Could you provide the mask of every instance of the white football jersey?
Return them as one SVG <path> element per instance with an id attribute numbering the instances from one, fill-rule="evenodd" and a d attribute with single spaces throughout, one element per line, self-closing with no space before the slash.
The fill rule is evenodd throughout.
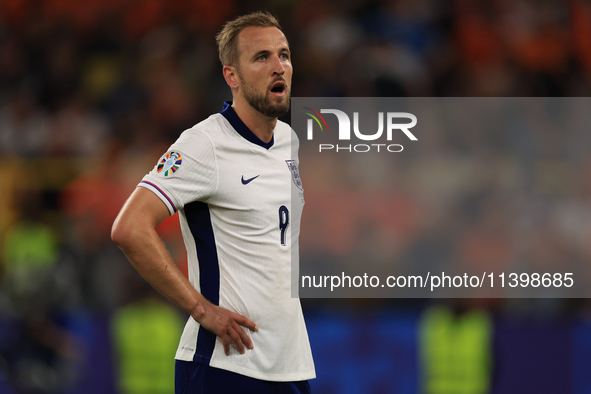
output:
<path id="1" fill-rule="evenodd" d="M 139 185 L 153 191 L 167 206 L 171 215 L 178 210 L 188 258 L 189 281 L 210 302 L 250 318 L 260 329 L 256 332 L 244 329 L 253 341 L 254 348 L 241 355 L 233 346 L 229 356 L 225 356 L 222 341 L 189 316 L 175 359 L 197 362 L 255 378 L 272 381 L 295 381 L 315 378 L 315 371 L 299 298 L 291 298 L 291 262 L 298 257 L 300 222 L 303 205 L 303 189 L 298 170 L 298 139 L 289 125 L 278 120 L 272 141 L 265 143 L 250 131 L 233 110 L 230 103 L 226 102 L 223 110 L 185 131 Z"/>

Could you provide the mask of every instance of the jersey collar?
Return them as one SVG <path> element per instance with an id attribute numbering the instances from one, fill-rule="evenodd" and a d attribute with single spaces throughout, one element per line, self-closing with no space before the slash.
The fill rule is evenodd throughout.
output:
<path id="1" fill-rule="evenodd" d="M 220 113 L 228 120 L 231 125 L 243 138 L 268 150 L 268 149 L 272 147 L 274 143 L 274 136 L 272 136 L 271 140 L 267 143 L 264 142 L 251 131 L 238 116 L 232 107 L 232 101 L 225 101 L 223 110 Z"/>

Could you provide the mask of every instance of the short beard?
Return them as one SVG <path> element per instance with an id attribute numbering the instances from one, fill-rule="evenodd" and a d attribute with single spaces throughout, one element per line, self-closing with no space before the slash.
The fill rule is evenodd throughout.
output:
<path id="1" fill-rule="evenodd" d="M 243 94 L 244 97 L 250 106 L 263 115 L 272 118 L 277 118 L 284 115 L 289 111 L 290 107 L 291 91 L 289 86 L 285 83 L 285 90 L 286 94 L 284 103 L 278 104 L 271 104 L 270 99 L 270 94 L 268 90 L 263 94 L 256 92 L 254 88 L 239 75 L 242 82 Z"/>

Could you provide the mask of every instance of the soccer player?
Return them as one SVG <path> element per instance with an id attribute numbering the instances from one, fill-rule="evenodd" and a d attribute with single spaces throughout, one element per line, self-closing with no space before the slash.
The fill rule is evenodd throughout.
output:
<path id="1" fill-rule="evenodd" d="M 276 119 L 289 110 L 292 73 L 291 56 L 288 43 L 276 19 L 268 13 L 258 12 L 240 17 L 226 24 L 216 38 L 224 77 L 233 92 L 233 102 L 225 102 L 222 110 L 184 132 L 140 183 L 122 209 L 113 226 L 112 237 L 142 276 L 157 289 L 190 314 L 177 351 L 175 385 L 177 393 L 310 393 L 307 380 L 316 377 L 310 347 L 299 300 L 291 297 L 291 258 L 298 258 L 300 219 L 304 202 L 302 185 L 298 170 L 298 139 L 290 126 Z M 155 229 L 167 216 L 179 212 L 182 231 L 188 255 L 189 279 L 185 278 L 171 260 Z"/>

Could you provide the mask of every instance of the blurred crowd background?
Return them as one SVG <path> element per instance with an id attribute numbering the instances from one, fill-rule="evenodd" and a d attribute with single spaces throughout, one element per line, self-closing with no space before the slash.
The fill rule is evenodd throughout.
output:
<path id="1" fill-rule="evenodd" d="M 265 9 L 278 16 L 291 45 L 294 67 L 293 96 L 399 97 L 404 96 L 588 96 L 591 88 L 591 3 L 587 1 L 529 0 L 253 1 L 217 0 L 0 0 L 0 393 L 172 393 L 172 359 L 186 315 L 155 293 L 137 274 L 110 240 L 110 225 L 128 195 L 182 131 L 219 110 L 231 94 L 222 77 L 214 37 L 224 21 L 250 11 Z M 518 142 L 522 149 L 507 149 L 512 135 L 487 132 L 442 137 L 443 143 L 425 147 L 413 161 L 424 165 L 410 168 L 404 158 L 394 159 L 391 173 L 356 184 L 359 175 L 303 150 L 301 172 L 305 188 L 317 191 L 307 195 L 302 227 L 302 258 L 314 260 L 350 258 L 417 262 L 444 257 L 484 267 L 569 267 L 574 261 L 582 265 L 591 258 L 591 158 L 586 133 L 535 132 Z M 311 383 L 316 393 L 587 393 L 591 391 L 591 306 L 587 300 L 549 299 L 409 300 L 302 300 L 319 377 Z M 158 228 L 178 266 L 186 273 L 186 257 L 176 217 L 171 217 Z M 414 193 L 421 188 L 431 190 L 431 200 L 416 201 Z M 526 222 L 512 220 L 514 210 L 526 210 Z M 524 177 L 507 183 L 515 169 Z M 528 242 L 515 246 L 515 233 Z M 520 193 L 505 193 L 508 184 Z"/>

